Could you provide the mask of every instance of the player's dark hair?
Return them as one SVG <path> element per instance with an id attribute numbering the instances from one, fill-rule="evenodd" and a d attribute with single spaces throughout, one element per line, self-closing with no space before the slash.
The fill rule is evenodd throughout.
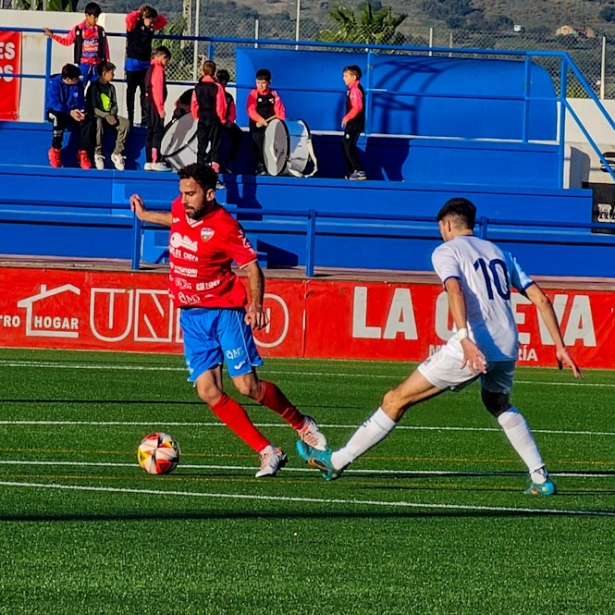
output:
<path id="1" fill-rule="evenodd" d="M 272 75 L 270 70 L 265 68 L 260 68 L 256 73 L 256 80 L 265 80 L 269 82 L 271 82 Z"/>
<path id="2" fill-rule="evenodd" d="M 210 189 L 215 189 L 218 181 L 218 175 L 211 166 L 206 164 L 196 162 L 178 170 L 178 175 L 180 179 L 192 179 L 202 187 L 206 191 Z"/>
<path id="3" fill-rule="evenodd" d="M 345 67 L 344 66 L 343 72 L 347 72 L 353 75 L 354 75 L 357 80 L 360 80 L 362 76 L 362 72 L 361 68 L 357 65 L 349 65 Z"/>
<path id="4" fill-rule="evenodd" d="M 152 58 L 159 56 L 164 56 L 170 59 L 172 54 L 170 50 L 165 46 L 161 45 L 153 49 L 152 54 Z"/>
<path id="5" fill-rule="evenodd" d="M 230 73 L 225 69 L 221 69 L 217 71 L 216 76 L 217 80 L 221 83 L 224 82 L 225 84 L 229 82 L 230 80 Z"/>
<path id="6" fill-rule="evenodd" d="M 103 60 L 97 64 L 96 71 L 97 69 L 97 73 L 100 77 L 105 72 L 115 71 L 116 70 L 116 66 L 112 63 L 108 61 Z"/>
<path id="7" fill-rule="evenodd" d="M 470 230 L 474 229 L 476 217 L 476 207 L 472 202 L 465 198 L 458 197 L 448 200 L 440 210 L 437 216 L 437 221 L 439 222 L 445 218 L 449 217 L 457 220 Z"/>
<path id="8" fill-rule="evenodd" d="M 216 66 L 215 62 L 208 60 L 203 63 L 202 70 L 203 75 L 212 77 L 215 75 L 216 71 Z"/>
<path id="9" fill-rule="evenodd" d="M 74 79 L 81 78 L 82 74 L 78 66 L 71 64 L 67 64 L 62 67 L 61 75 L 63 79 Z"/>
<path id="10" fill-rule="evenodd" d="M 143 18 L 149 18 L 154 20 L 158 17 L 158 13 L 156 9 L 150 5 L 144 3 L 139 9 L 140 16 Z"/>
<path id="11" fill-rule="evenodd" d="M 85 5 L 84 11 L 85 15 L 92 15 L 98 18 L 102 12 L 102 10 L 100 6 L 95 2 L 90 2 Z"/>

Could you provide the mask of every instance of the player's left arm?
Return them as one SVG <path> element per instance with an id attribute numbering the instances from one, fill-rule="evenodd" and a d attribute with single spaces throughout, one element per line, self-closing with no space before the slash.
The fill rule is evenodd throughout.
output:
<path id="1" fill-rule="evenodd" d="M 264 289 L 264 275 L 258 263 L 255 261 L 248 264 L 244 267 L 248 278 L 250 298 L 250 303 L 245 318 L 245 322 L 253 329 L 261 329 L 268 324 L 268 319 L 266 314 L 263 309 Z"/>
<path id="2" fill-rule="evenodd" d="M 486 360 L 483 354 L 473 340 L 467 337 L 467 316 L 465 298 L 459 279 L 455 277 L 449 277 L 444 284 L 448 297 L 449 309 L 452 319 L 456 326 L 457 332 L 464 355 L 463 361 L 461 367 L 463 368 L 467 365 L 472 373 L 486 373 Z"/>
<path id="3" fill-rule="evenodd" d="M 554 342 L 556 350 L 556 356 L 559 369 L 562 369 L 562 365 L 570 367 L 575 378 L 583 378 L 581 371 L 574 360 L 569 353 L 565 345 L 559 324 L 551 302 L 538 285 L 535 283 L 525 288 L 524 293 L 537 308 Z"/>
<path id="4" fill-rule="evenodd" d="M 286 111 L 283 103 L 276 91 L 275 96 L 274 109 L 274 113 L 275 117 L 281 120 L 286 120 Z"/>

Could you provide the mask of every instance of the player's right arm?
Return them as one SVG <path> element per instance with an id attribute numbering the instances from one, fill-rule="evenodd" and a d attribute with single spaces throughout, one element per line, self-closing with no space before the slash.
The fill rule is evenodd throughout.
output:
<path id="1" fill-rule="evenodd" d="M 130 197 L 130 203 L 131 209 L 140 221 L 151 223 L 170 228 L 172 224 L 172 216 L 171 212 L 148 211 L 141 197 L 137 194 L 135 194 Z"/>
<path id="2" fill-rule="evenodd" d="M 535 283 L 525 288 L 525 294 L 537 308 L 554 342 L 556 350 L 556 356 L 559 368 L 562 369 L 562 364 L 571 368 L 575 378 L 583 378 L 581 371 L 574 360 L 570 355 L 566 348 L 558 321 L 551 302 L 538 285 Z"/>
<path id="3" fill-rule="evenodd" d="M 457 277 L 450 277 L 445 280 L 444 287 L 447 293 L 450 314 L 456 326 L 457 332 L 464 357 L 461 365 L 462 369 L 467 365 L 472 373 L 486 373 L 486 367 L 487 363 L 485 357 L 475 342 L 467 336 L 467 318 L 465 298 L 461 284 Z"/>
<path id="4" fill-rule="evenodd" d="M 42 28 L 45 35 L 64 46 L 69 46 L 73 44 L 76 39 L 76 26 L 70 30 L 66 36 L 54 34 L 52 30 L 48 28 Z"/>

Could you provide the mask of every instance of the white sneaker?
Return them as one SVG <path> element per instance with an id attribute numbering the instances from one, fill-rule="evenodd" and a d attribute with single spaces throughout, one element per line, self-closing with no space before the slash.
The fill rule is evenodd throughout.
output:
<path id="1" fill-rule="evenodd" d="M 171 171 L 170 167 L 168 167 L 165 163 L 161 162 L 157 162 L 155 163 L 151 163 L 151 170 L 160 172 L 164 172 Z"/>
<path id="2" fill-rule="evenodd" d="M 264 449 L 260 456 L 261 458 L 261 466 L 259 471 L 254 476 L 258 478 L 263 477 L 275 476 L 278 470 L 284 467 L 288 461 L 288 456 L 281 450 L 270 445 Z"/>
<path id="3" fill-rule="evenodd" d="M 147 171 L 152 171 L 153 169 L 153 163 L 149 162 L 146 162 L 144 165 L 144 170 Z"/>
<path id="4" fill-rule="evenodd" d="M 105 159 L 103 155 L 99 154 L 95 154 L 94 158 L 95 166 L 97 170 L 103 170 L 105 169 L 105 165 L 104 163 Z"/>
<path id="5" fill-rule="evenodd" d="M 123 171 L 125 170 L 124 157 L 120 154 L 113 153 L 111 156 L 111 159 L 117 171 Z"/>
<path id="6" fill-rule="evenodd" d="M 312 417 L 306 416 L 303 426 L 299 429 L 297 431 L 302 441 L 312 448 L 323 451 L 327 450 L 327 440 L 325 435 L 321 431 Z"/>

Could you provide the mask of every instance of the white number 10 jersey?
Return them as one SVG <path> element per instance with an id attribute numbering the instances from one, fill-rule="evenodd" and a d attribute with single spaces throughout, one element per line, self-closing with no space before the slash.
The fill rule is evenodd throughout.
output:
<path id="1" fill-rule="evenodd" d="M 435 271 L 443 282 L 452 277 L 459 279 L 465 298 L 469 336 L 478 346 L 488 360 L 516 360 L 518 352 L 518 333 L 511 304 L 511 292 L 512 288 L 522 291 L 533 284 L 532 280 L 525 274 L 511 254 L 503 251 L 491 242 L 472 235 L 461 235 L 441 245 L 432 253 L 432 261 Z"/>

